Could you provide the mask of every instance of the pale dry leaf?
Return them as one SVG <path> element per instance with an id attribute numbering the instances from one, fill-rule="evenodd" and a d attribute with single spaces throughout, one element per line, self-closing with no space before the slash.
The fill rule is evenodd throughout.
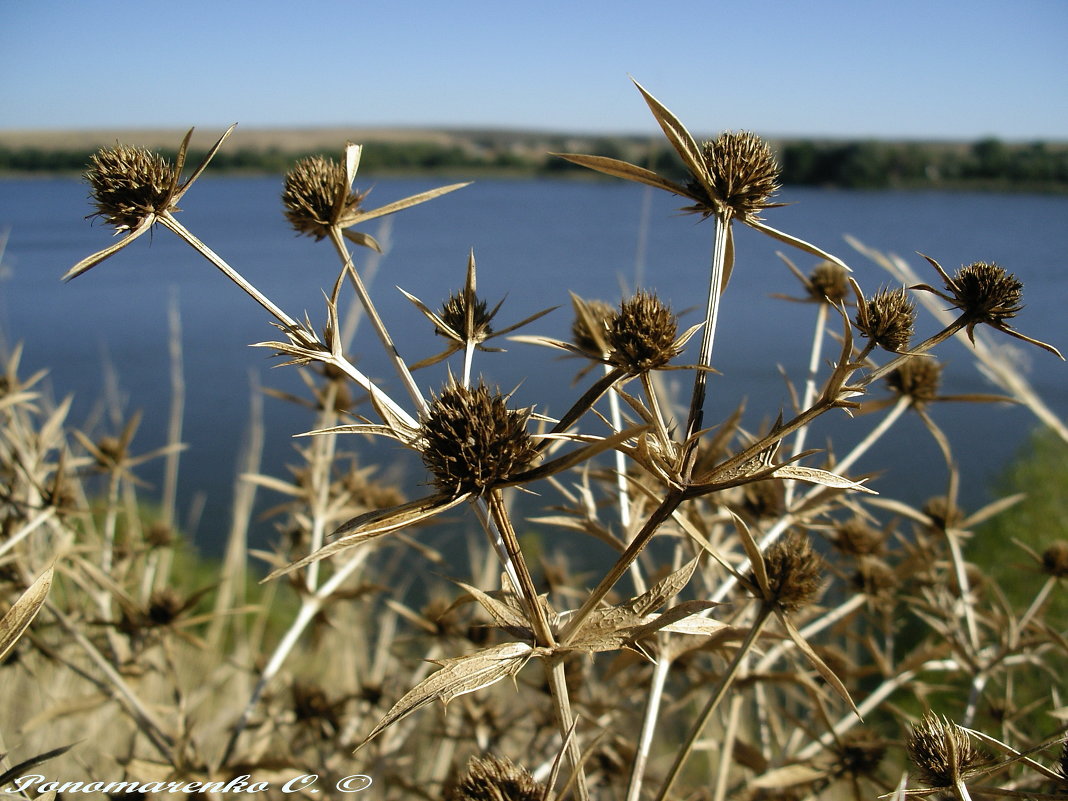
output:
<path id="1" fill-rule="evenodd" d="M 15 602 L 0 621 L 0 663 L 5 659 L 34 619 L 46 601 L 53 579 L 54 565 L 45 570 Z"/>
<path id="2" fill-rule="evenodd" d="M 432 674 L 403 696 L 387 713 L 357 748 L 361 748 L 385 729 L 424 706 L 438 700 L 445 704 L 457 697 L 492 685 L 507 677 L 516 675 L 529 658 L 540 651 L 526 643 L 505 643 L 469 655 L 440 661 L 442 669 Z"/>

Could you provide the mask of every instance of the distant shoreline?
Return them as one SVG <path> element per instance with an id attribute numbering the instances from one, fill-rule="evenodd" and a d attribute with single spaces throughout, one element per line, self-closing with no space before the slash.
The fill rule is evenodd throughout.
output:
<path id="1" fill-rule="evenodd" d="M 684 175 L 677 157 L 661 139 L 647 136 L 615 136 L 498 130 L 368 129 L 340 128 L 238 129 L 212 162 L 212 171 L 251 174 L 284 174 L 297 159 L 315 154 L 337 157 L 347 140 L 365 144 L 360 172 L 390 175 L 485 175 L 505 177 L 573 177 L 590 173 L 550 154 L 558 152 L 591 153 L 631 161 L 680 180 Z M 805 139 L 769 139 L 780 161 L 783 185 L 873 189 L 889 188 L 1068 193 L 1068 142 L 1009 143 L 990 138 L 972 142 Z M 172 157 L 185 132 L 159 129 L 81 131 L 0 131 L 0 177 L 26 177 L 82 173 L 96 150 L 119 142 L 147 147 Z M 197 160 L 222 131 L 207 128 L 195 130 L 189 160 Z"/>

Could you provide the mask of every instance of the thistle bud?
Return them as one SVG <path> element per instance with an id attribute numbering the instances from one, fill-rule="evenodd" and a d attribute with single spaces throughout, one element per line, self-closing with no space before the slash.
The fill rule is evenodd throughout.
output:
<path id="1" fill-rule="evenodd" d="M 884 533 L 874 528 L 858 516 L 847 521 L 836 526 L 831 537 L 831 542 L 837 550 L 845 554 L 856 556 L 864 556 L 880 554 L 884 549 L 885 537 Z"/>
<path id="2" fill-rule="evenodd" d="M 913 356 L 907 359 L 894 371 L 887 376 L 886 381 L 889 388 L 898 395 L 910 398 L 914 405 L 922 405 L 937 398 L 943 367 L 933 357 Z"/>
<path id="3" fill-rule="evenodd" d="M 480 382 L 475 389 L 452 383 L 433 401 L 426 414 L 421 431 L 423 463 L 434 476 L 434 484 L 443 492 L 454 495 L 465 493 L 480 494 L 493 486 L 528 467 L 539 453 L 526 428 L 531 410 L 508 410 L 504 396 L 492 392 Z"/>
<path id="4" fill-rule="evenodd" d="M 941 718 L 928 712 L 911 733 L 906 744 L 907 753 L 921 779 L 930 785 L 939 787 L 952 785 L 984 762 L 983 758 L 965 731 L 945 718 Z"/>
<path id="5" fill-rule="evenodd" d="M 780 170 L 768 144 L 758 136 L 750 132 L 725 132 L 716 139 L 706 142 L 702 148 L 707 177 L 714 191 L 712 200 L 717 204 L 730 210 L 740 218 L 754 217 L 762 210 L 768 207 L 768 198 L 779 189 L 778 178 Z M 691 182 L 690 188 L 705 194 L 696 182 Z"/>
<path id="6" fill-rule="evenodd" d="M 1014 276 L 995 263 L 975 262 L 959 269 L 951 282 L 947 282 L 947 288 L 953 295 L 951 302 L 965 313 L 969 320 L 976 322 L 998 324 L 1015 316 L 1022 308 L 1021 302 L 1023 284 Z"/>
<path id="7" fill-rule="evenodd" d="M 506 759 L 493 756 L 472 757 L 468 763 L 467 770 L 457 783 L 446 795 L 446 801 L 541 801 L 545 794 L 545 788 L 531 776 L 529 772 Z"/>
<path id="8" fill-rule="evenodd" d="M 823 261 L 816 266 L 809 276 L 808 283 L 809 291 L 812 299 L 822 302 L 838 303 L 845 299 L 849 293 L 849 285 L 847 279 L 847 270 L 840 264 L 829 261 Z"/>
<path id="9" fill-rule="evenodd" d="M 1060 540 L 1050 545 L 1041 555 L 1041 562 L 1042 570 L 1045 574 L 1058 578 L 1068 578 L 1068 541 Z"/>
<path id="10" fill-rule="evenodd" d="M 681 350 L 676 344 L 677 318 L 668 306 L 655 295 L 640 290 L 634 297 L 622 303 L 620 309 L 607 320 L 606 338 L 610 349 L 609 359 L 615 365 L 626 368 L 631 373 L 638 374 L 662 367 L 670 362 Z"/>
<path id="11" fill-rule="evenodd" d="M 347 213 L 354 212 L 359 206 L 366 194 L 352 192 L 348 185 L 344 166 L 337 161 L 319 156 L 313 156 L 299 161 L 285 176 L 282 200 L 286 218 L 297 232 L 320 240 L 328 235 L 330 226 L 336 224 Z"/>
<path id="12" fill-rule="evenodd" d="M 175 167 L 160 155 L 144 148 L 118 145 L 113 148 L 102 149 L 93 156 L 86 177 L 91 189 L 91 197 L 97 209 L 91 216 L 99 216 L 119 231 L 135 228 L 150 215 L 168 210 L 178 177 Z"/>
<path id="13" fill-rule="evenodd" d="M 773 600 L 788 612 L 794 612 L 813 602 L 819 594 L 824 561 L 813 549 L 808 535 L 792 530 L 782 539 L 770 546 L 764 556 L 765 566 Z"/>
<path id="14" fill-rule="evenodd" d="M 907 349 L 912 336 L 916 313 L 915 308 L 905 290 L 901 288 L 881 289 L 876 295 L 862 304 L 855 322 L 862 335 L 870 339 L 877 345 L 889 351 L 897 353 Z"/>
<path id="15" fill-rule="evenodd" d="M 490 337 L 493 332 L 490 322 L 491 318 L 486 301 L 473 296 L 473 303 L 470 302 L 472 296 L 463 290 L 450 295 L 443 305 L 440 317 L 454 332 L 458 333 L 466 340 L 481 342 Z M 442 336 L 449 336 L 446 332 L 436 327 L 435 333 Z M 468 309 L 471 305 L 471 314 L 470 331 L 468 320 Z"/>

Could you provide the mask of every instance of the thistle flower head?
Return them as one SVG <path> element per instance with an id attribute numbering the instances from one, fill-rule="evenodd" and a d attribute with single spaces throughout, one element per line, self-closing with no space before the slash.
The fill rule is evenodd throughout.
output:
<path id="1" fill-rule="evenodd" d="M 940 718 L 932 713 L 927 713 L 910 734 L 906 743 L 906 750 L 921 779 L 930 785 L 940 787 L 954 784 L 983 763 L 983 757 L 965 731 L 944 717 Z"/>
<path id="2" fill-rule="evenodd" d="M 696 196 L 711 194 L 708 204 L 701 204 L 689 210 L 700 211 L 706 216 L 719 209 L 727 209 L 741 219 L 754 219 L 761 211 L 769 206 L 768 199 L 779 189 L 778 178 L 780 170 L 768 144 L 758 136 L 750 132 L 728 132 L 723 133 L 716 139 L 705 142 L 701 148 L 707 186 L 695 176 L 686 187 Z"/>
<path id="3" fill-rule="evenodd" d="M 860 305 L 855 323 L 861 334 L 877 345 L 889 351 L 897 353 L 907 349 L 912 336 L 916 312 L 914 305 L 903 288 L 887 288 L 880 291 Z"/>
<path id="4" fill-rule="evenodd" d="M 848 274 L 844 266 L 835 262 L 825 260 L 816 265 L 808 277 L 808 288 L 811 298 L 820 302 L 838 303 L 845 299 L 849 292 Z"/>
<path id="5" fill-rule="evenodd" d="M 623 301 L 619 309 L 606 320 L 606 338 L 610 349 L 609 360 L 615 365 L 626 368 L 630 373 L 639 374 L 665 366 L 680 352 L 676 339 L 678 325 L 676 315 L 655 295 L 640 290 L 631 299 Z"/>
<path id="6" fill-rule="evenodd" d="M 901 363 L 898 368 L 889 374 L 886 379 L 887 386 L 899 396 L 908 397 L 914 405 L 921 406 L 937 398 L 943 367 L 934 358 L 923 356 L 911 356 Z"/>
<path id="7" fill-rule="evenodd" d="M 836 526 L 831 537 L 831 541 L 834 547 L 842 553 L 854 556 L 864 556 L 880 554 L 884 550 L 885 534 L 871 526 L 861 518 L 855 517 Z"/>
<path id="8" fill-rule="evenodd" d="M 440 316 L 450 329 L 475 342 L 481 342 L 489 338 L 493 333 L 491 322 L 493 315 L 489 310 L 487 302 L 479 298 L 472 292 L 460 290 L 450 295 L 443 305 Z M 435 333 L 444 336 L 450 335 L 436 326 Z M 470 324 L 468 317 L 470 312 Z"/>
<path id="9" fill-rule="evenodd" d="M 785 611 L 794 612 L 813 602 L 819 594 L 824 561 L 814 550 L 807 535 L 794 530 L 768 548 L 764 555 L 765 567 L 771 592 L 771 600 L 778 603 Z"/>
<path id="10" fill-rule="evenodd" d="M 952 298 L 947 298 L 971 320 L 980 323 L 998 324 L 1015 316 L 1022 308 L 1021 302 L 1023 285 L 1016 277 L 995 263 L 975 262 L 960 268 L 950 282 L 945 280 L 946 288 L 952 294 Z"/>
<path id="11" fill-rule="evenodd" d="M 1068 578 L 1068 541 L 1060 540 L 1051 544 L 1041 555 L 1041 569 L 1045 574 L 1058 578 Z"/>
<path id="12" fill-rule="evenodd" d="M 446 801 L 541 801 L 545 793 L 545 789 L 529 772 L 506 759 L 490 755 L 485 757 L 473 757 L 469 760 L 466 772 L 446 796 Z"/>
<path id="13" fill-rule="evenodd" d="M 433 475 L 433 482 L 442 492 L 453 495 L 468 493 L 480 494 L 528 467 L 538 454 L 535 443 L 526 429 L 531 410 L 508 410 L 504 396 L 497 392 L 491 392 L 481 381 L 475 389 L 452 383 L 431 403 L 423 421 L 421 432 L 423 463 Z"/>
<path id="14" fill-rule="evenodd" d="M 883 759 L 887 749 L 885 741 L 873 731 L 861 728 L 848 733 L 842 740 L 838 754 L 841 772 L 856 776 L 867 775 L 874 775 Z"/>
<path id="15" fill-rule="evenodd" d="M 320 156 L 313 156 L 299 161 L 285 176 L 282 200 L 286 218 L 297 232 L 320 240 L 328 235 L 330 227 L 338 224 L 346 214 L 355 213 L 367 193 L 354 193 L 349 186 L 344 165 L 334 160 Z"/>
<path id="16" fill-rule="evenodd" d="M 112 148 L 101 149 L 91 159 L 91 166 L 85 175 L 96 210 L 91 216 L 100 217 L 119 231 L 134 229 L 151 215 L 173 209 L 171 203 L 179 177 L 176 167 L 160 155 L 141 147 L 133 147 L 120 144 Z"/>

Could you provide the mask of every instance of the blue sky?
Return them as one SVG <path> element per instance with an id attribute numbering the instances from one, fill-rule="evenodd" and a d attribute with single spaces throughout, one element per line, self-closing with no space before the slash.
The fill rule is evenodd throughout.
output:
<path id="1" fill-rule="evenodd" d="M 491 126 L 591 132 L 650 133 L 653 122 L 628 76 L 638 79 L 699 135 L 741 127 L 767 134 L 971 139 L 991 135 L 1011 140 L 1068 140 L 1068 1 L 896 0 L 721 2 L 590 2 L 461 0 L 368 2 L 249 0 L 128 0 L 0 0 L 0 129 L 214 126 L 236 121 L 245 126 Z"/>

